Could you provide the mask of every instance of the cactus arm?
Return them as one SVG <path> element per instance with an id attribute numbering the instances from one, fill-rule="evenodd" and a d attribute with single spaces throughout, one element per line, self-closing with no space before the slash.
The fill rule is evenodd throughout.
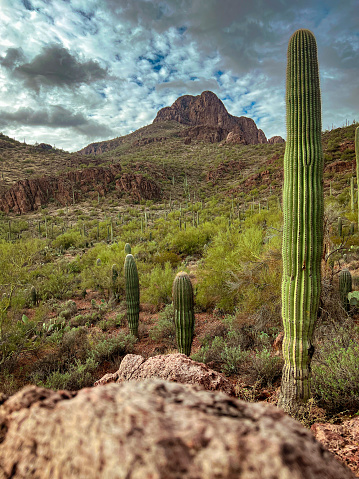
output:
<path id="1" fill-rule="evenodd" d="M 279 406 L 289 412 L 310 397 L 310 363 L 313 352 L 312 340 L 319 303 L 321 280 L 321 261 L 323 245 L 323 158 L 321 140 L 321 107 L 316 42 L 313 34 L 307 30 L 299 30 L 290 38 L 288 50 L 286 102 L 287 122 L 287 138 L 284 162 L 283 213 L 284 217 L 283 242 L 282 313 L 284 329 L 283 351 L 284 363 Z"/>

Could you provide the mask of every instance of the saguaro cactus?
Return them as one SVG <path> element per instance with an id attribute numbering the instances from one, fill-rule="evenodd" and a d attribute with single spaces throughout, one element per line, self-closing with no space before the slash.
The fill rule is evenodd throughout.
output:
<path id="1" fill-rule="evenodd" d="M 355 131 L 355 144 L 356 164 L 356 175 L 357 179 L 358 197 L 358 230 L 359 228 L 359 126 L 358 126 Z"/>
<path id="2" fill-rule="evenodd" d="M 312 341 L 319 303 L 321 280 L 321 261 L 323 245 L 323 159 L 321 140 L 321 106 L 316 42 L 314 36 L 310 31 L 301 29 L 295 32 L 290 39 L 288 47 L 286 89 L 287 139 L 284 160 L 283 212 L 284 216 L 283 241 L 282 313 L 284 328 L 283 353 L 284 362 L 279 406 L 288 412 L 295 412 L 299 406 L 310 398 L 310 364 L 314 349 Z"/>
<path id="3" fill-rule="evenodd" d="M 195 317 L 194 316 L 194 309 L 193 288 L 188 274 L 184 272 L 179 272 L 176 276 L 173 285 L 173 291 L 174 317 L 176 332 L 177 345 L 179 352 L 189 356 L 191 351 L 191 347 L 193 339 Z"/>
<path id="4" fill-rule="evenodd" d="M 130 331 L 134 336 L 138 337 L 139 309 L 140 300 L 139 281 L 138 274 L 136 264 L 134 258 L 132 254 L 127 254 L 124 265 L 125 277 L 125 290 L 126 294 L 127 314 L 127 318 Z"/>
<path id="5" fill-rule="evenodd" d="M 349 310 L 350 306 L 348 298 L 348 293 L 352 291 L 352 277 L 350 272 L 348 269 L 344 269 L 340 271 L 339 276 L 339 291 L 342 304 L 344 309 L 347 311 Z"/>
<path id="6" fill-rule="evenodd" d="M 131 254 L 131 247 L 129 243 L 126 243 L 125 246 L 124 250 L 126 254 Z"/>

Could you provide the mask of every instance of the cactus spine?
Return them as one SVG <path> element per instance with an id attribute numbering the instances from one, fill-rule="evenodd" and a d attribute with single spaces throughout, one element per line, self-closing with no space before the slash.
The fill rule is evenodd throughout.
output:
<path id="1" fill-rule="evenodd" d="M 136 264 L 134 258 L 132 254 L 127 254 L 124 265 L 125 277 L 125 285 L 128 323 L 131 334 L 137 337 L 138 335 L 139 311 L 140 300 L 139 281 L 137 269 Z"/>
<path id="2" fill-rule="evenodd" d="M 358 197 L 358 230 L 359 228 L 359 126 L 358 126 L 355 131 L 355 144 L 356 164 L 356 175 L 357 179 Z"/>
<path id="3" fill-rule="evenodd" d="M 188 274 L 184 272 L 179 272 L 176 276 L 173 284 L 173 288 L 174 320 L 175 324 L 177 345 L 179 352 L 189 356 L 191 351 L 191 347 L 193 339 L 195 317 L 194 316 L 194 309 L 193 288 Z"/>
<path id="4" fill-rule="evenodd" d="M 348 269 L 344 269 L 340 271 L 339 276 L 339 291 L 341 300 L 343 307 L 346 311 L 349 311 L 350 306 L 348 298 L 348 293 L 352 291 L 352 277 L 350 272 Z"/>
<path id="5" fill-rule="evenodd" d="M 310 31 L 301 29 L 295 32 L 289 40 L 287 63 L 286 91 L 287 139 L 284 162 L 283 213 L 284 214 L 283 243 L 282 313 L 284 329 L 283 351 L 284 363 L 279 406 L 288 412 L 295 412 L 299 406 L 310 398 L 310 363 L 314 350 L 312 339 L 319 303 L 321 279 L 321 261 L 323 245 L 323 157 L 321 139 L 321 106 L 316 42 L 314 36 Z"/>

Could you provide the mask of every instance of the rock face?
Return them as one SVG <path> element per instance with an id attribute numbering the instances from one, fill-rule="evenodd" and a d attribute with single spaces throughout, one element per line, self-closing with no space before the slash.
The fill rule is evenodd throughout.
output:
<path id="1" fill-rule="evenodd" d="M 177 353 L 178 354 L 160 355 L 146 359 L 139 355 L 128 354 L 124 358 L 121 363 L 119 370 L 112 374 L 107 374 L 94 384 L 96 386 L 114 382 L 120 383 L 120 382 L 132 380 L 140 380 L 152 378 L 158 378 L 185 384 L 194 384 L 207 390 L 216 391 L 221 391 L 229 395 L 234 395 L 234 388 L 231 382 L 222 375 L 203 364 L 192 360 L 183 354 Z"/>
<path id="2" fill-rule="evenodd" d="M 317 423 L 312 425 L 311 428 L 315 438 L 323 444 L 328 450 L 334 454 L 343 462 L 355 473 L 359 476 L 359 418 L 353 418 L 355 419 L 348 420 L 339 425 Z"/>
<path id="3" fill-rule="evenodd" d="M 233 399 L 222 393 L 204 391 L 192 386 L 172 383 L 161 380 L 137 381 L 84 389 L 77 393 L 55 392 L 29 385 L 6 401 L 0 408 L 0 478 L 27 479 L 94 479 L 102 478 L 125 479 L 163 478 L 170 479 L 306 479 L 351 479 L 356 477 L 317 442 L 309 431 L 272 405 L 247 403 Z"/>
<path id="4" fill-rule="evenodd" d="M 138 200 L 142 199 L 158 199 L 161 195 L 160 189 L 154 181 L 146 178 L 139 174 L 134 175 L 124 174 L 116 180 L 121 171 L 120 165 L 112 165 L 109 167 L 96 167 L 73 171 L 67 173 L 57 177 L 44 176 L 39 178 L 20 180 L 8 190 L 0 196 L 0 210 L 8 213 L 12 211 L 16 213 L 24 213 L 35 210 L 39 207 L 48 203 L 50 199 L 55 200 L 62 205 L 72 204 L 74 195 L 75 201 L 79 198 L 80 194 L 84 194 L 92 190 L 96 191 L 103 195 L 108 191 L 114 182 L 117 191 L 127 193 L 134 198 Z"/>
<path id="5" fill-rule="evenodd" d="M 206 91 L 197 96 L 185 95 L 177 99 L 172 106 L 163 108 L 158 112 L 154 122 L 167 121 L 173 120 L 186 125 L 194 127 L 203 126 L 219 129 L 217 136 L 221 138 L 216 141 L 221 141 L 225 138 L 227 143 L 237 143 L 250 144 L 267 143 L 267 140 L 262 130 L 258 129 L 255 123 L 252 119 L 245 117 L 236 117 L 229 114 L 221 100 L 212 92 Z M 196 130 L 189 129 L 187 134 L 191 136 L 195 134 Z M 202 136 L 204 135 L 202 130 Z"/>
<path id="6" fill-rule="evenodd" d="M 268 139 L 268 143 L 272 144 L 279 143 L 285 143 L 285 140 L 280 136 L 274 136 Z"/>

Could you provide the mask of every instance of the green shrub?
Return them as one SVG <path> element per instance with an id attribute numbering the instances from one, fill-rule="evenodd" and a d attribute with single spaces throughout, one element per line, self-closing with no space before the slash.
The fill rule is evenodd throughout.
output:
<path id="1" fill-rule="evenodd" d="M 166 262 L 163 268 L 159 265 L 154 266 L 151 272 L 140 277 L 141 291 L 141 295 L 142 301 L 155 305 L 168 304 L 172 301 L 172 284 L 176 273 L 172 269 L 170 262 Z"/>
<path id="2" fill-rule="evenodd" d="M 312 366 L 313 374 L 312 389 L 318 399 L 320 405 L 325 407 L 329 412 L 337 412 L 349 409 L 359 409 L 359 349 L 358 338 L 348 337 L 347 332 L 342 330 L 338 331 L 338 336 L 331 337 L 323 341 L 323 343 L 318 345 L 316 354 L 313 358 Z"/>
<path id="3" fill-rule="evenodd" d="M 223 363 L 222 366 L 222 370 L 226 375 L 239 374 L 243 363 L 247 361 L 250 354 L 250 351 L 243 351 L 239 345 L 235 346 L 230 346 L 224 343 L 224 348 L 221 354 L 221 359 Z"/>
<path id="4" fill-rule="evenodd" d="M 271 350 L 265 347 L 259 351 L 257 350 L 250 360 L 250 365 L 248 369 L 250 372 L 251 378 L 263 387 L 272 386 L 275 380 L 281 377 L 283 365 L 283 359 L 280 357 L 272 355 Z"/>
<path id="5" fill-rule="evenodd" d="M 174 320 L 174 309 L 172 303 L 165 307 L 163 311 L 159 313 L 158 319 L 155 325 L 151 329 L 149 333 L 150 338 L 155 341 L 164 341 L 168 347 L 176 347 L 176 334 Z"/>
<path id="6" fill-rule="evenodd" d="M 94 339 L 96 343 L 92 346 L 91 353 L 92 357 L 97 361 L 110 360 L 114 360 L 119 357 L 131 353 L 133 349 L 136 339 L 132 334 L 126 334 L 120 330 L 115 336 L 107 337 L 109 336 L 98 335 Z"/>

